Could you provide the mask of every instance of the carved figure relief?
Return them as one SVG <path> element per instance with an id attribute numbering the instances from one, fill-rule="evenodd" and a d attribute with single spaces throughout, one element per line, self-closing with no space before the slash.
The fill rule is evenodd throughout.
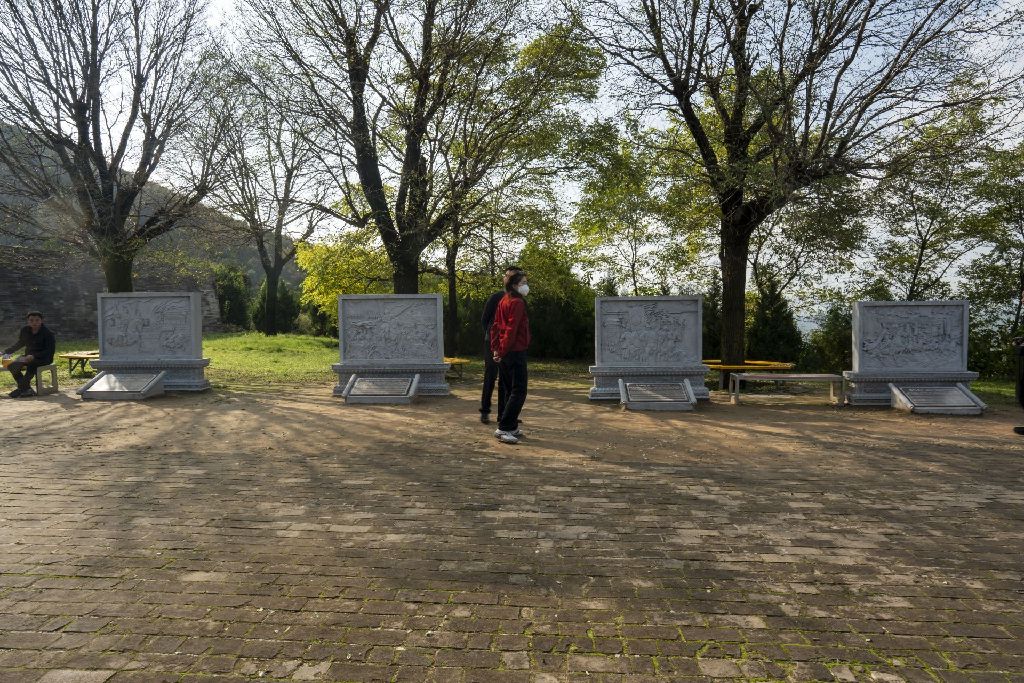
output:
<path id="1" fill-rule="evenodd" d="M 959 369 L 964 368 L 964 353 L 963 342 L 965 321 L 962 306 L 922 306 L 869 307 L 862 309 L 860 347 L 860 367 L 875 369 L 904 369 L 921 371 Z"/>
<path id="2" fill-rule="evenodd" d="M 616 305 L 604 305 L 599 322 L 601 351 L 599 361 L 640 365 L 671 365 L 692 362 L 697 353 L 687 342 L 692 335 L 696 320 L 694 314 L 671 302 L 626 302 Z"/>
<path id="3" fill-rule="evenodd" d="M 342 355 L 346 360 L 423 361 L 439 361 L 442 354 L 437 334 L 437 309 L 435 300 L 394 300 L 377 299 L 368 301 L 345 301 L 344 308 Z"/>
<path id="4" fill-rule="evenodd" d="M 104 347 L 103 354 L 130 358 L 190 357 L 192 333 L 191 309 L 189 300 L 181 297 L 127 297 L 123 299 L 110 298 L 104 299 L 102 318 Z"/>

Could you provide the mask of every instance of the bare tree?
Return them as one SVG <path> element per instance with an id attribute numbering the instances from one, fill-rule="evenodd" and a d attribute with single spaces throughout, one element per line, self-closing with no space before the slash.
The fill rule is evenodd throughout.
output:
<path id="1" fill-rule="evenodd" d="M 541 35 L 526 0 L 285 0 L 253 0 L 251 40 L 271 39 L 265 49 L 306 86 L 305 108 L 318 117 L 331 138 L 322 151 L 338 160 L 333 166 L 344 209 L 335 214 L 357 227 L 374 226 L 379 233 L 394 269 L 394 290 L 401 293 L 417 292 L 421 255 L 449 227 L 486 199 L 484 180 L 493 173 L 508 175 L 506 165 L 542 157 L 547 152 L 535 142 L 544 140 L 552 120 L 575 97 L 592 97 L 596 92 L 595 79 L 601 67 L 601 56 L 574 43 L 567 31 L 559 28 Z M 537 37 L 523 46 L 521 35 Z"/>
<path id="2" fill-rule="evenodd" d="M 567 0 L 608 56 L 632 77 L 630 97 L 637 108 L 659 109 L 689 134 L 696 152 L 694 160 L 719 207 L 723 303 L 722 342 L 724 362 L 737 364 L 744 358 L 744 306 L 750 236 L 765 219 L 815 183 L 839 176 L 874 173 L 889 159 L 883 152 L 938 110 L 994 99 L 1019 82 L 1021 10 L 992 0 L 589 0 Z"/>
<path id="3" fill-rule="evenodd" d="M 59 235 L 99 259 L 109 291 L 131 291 L 133 259 L 147 243 L 170 230 L 197 205 L 212 183 L 213 157 L 195 161 L 195 185 L 174 188 L 169 180 L 164 188 L 141 196 L 174 140 L 193 126 L 197 94 L 203 83 L 202 57 L 208 35 L 199 0 L 0 0 L 0 113 L 5 124 L 0 130 L 0 166 L 7 166 L 4 208 L 11 223 L 34 222 L 37 233 L 53 236 L 52 216 L 65 218 L 69 232 Z M 51 211 L 37 212 L 40 203 L 53 207 Z"/>
<path id="4" fill-rule="evenodd" d="M 330 178 L 323 173 L 318 154 L 318 129 L 316 121 L 301 111 L 291 111 L 293 97 L 287 81 L 270 72 L 265 64 L 241 55 L 224 62 L 225 77 L 211 108 L 213 117 L 222 111 L 232 111 L 226 121 L 223 148 L 224 163 L 221 181 L 211 192 L 210 203 L 238 221 L 230 224 L 237 232 L 241 232 L 257 250 L 266 280 L 263 332 L 272 335 L 278 332 L 278 291 L 282 271 L 295 257 L 298 245 L 309 238 L 329 216 L 320 209 L 326 204 Z"/>

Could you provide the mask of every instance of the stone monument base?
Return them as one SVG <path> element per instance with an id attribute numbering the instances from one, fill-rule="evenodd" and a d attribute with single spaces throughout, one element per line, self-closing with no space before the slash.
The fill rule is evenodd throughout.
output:
<path id="1" fill-rule="evenodd" d="M 620 400 L 619 379 L 626 383 L 648 384 L 657 383 L 682 383 L 688 379 L 697 400 L 710 400 L 710 394 L 705 385 L 705 377 L 709 367 L 703 364 L 688 366 L 660 367 L 591 365 L 589 370 L 593 377 L 594 384 L 589 391 L 589 399 L 594 400 Z"/>
<path id="2" fill-rule="evenodd" d="M 164 385 L 165 371 L 155 374 L 126 374 L 110 373 L 105 371 L 100 373 L 76 392 L 84 399 L 119 400 L 143 400 L 164 394 Z"/>
<path id="3" fill-rule="evenodd" d="M 332 370 L 338 374 L 339 380 L 333 391 L 333 396 L 344 397 L 345 389 L 353 375 L 379 378 L 420 376 L 415 394 L 430 396 L 446 396 L 450 394 L 450 388 L 444 376 L 450 367 L 449 363 L 410 363 L 406 364 L 396 363 L 385 366 L 366 363 L 340 363 L 332 365 Z"/>
<path id="4" fill-rule="evenodd" d="M 166 391 L 204 391 L 210 389 L 210 384 L 204 375 L 204 368 L 210 364 L 210 359 L 173 359 L 151 360 L 144 359 L 135 361 L 129 360 L 105 360 L 101 358 L 90 362 L 93 368 L 111 373 L 134 375 L 146 374 L 155 375 L 165 371 L 163 386 Z"/>
<path id="5" fill-rule="evenodd" d="M 842 376 L 848 383 L 846 398 L 847 404 L 853 406 L 875 406 L 892 407 L 892 393 L 889 384 L 940 387 L 955 387 L 959 382 L 968 386 L 970 382 L 978 379 L 979 373 L 968 371 L 932 372 L 899 372 L 871 371 L 867 372 L 845 371 Z"/>

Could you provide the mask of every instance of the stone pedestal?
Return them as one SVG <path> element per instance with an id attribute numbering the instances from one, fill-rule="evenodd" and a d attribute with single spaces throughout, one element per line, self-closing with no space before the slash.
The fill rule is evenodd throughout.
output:
<path id="1" fill-rule="evenodd" d="M 443 331 L 442 302 L 440 294 L 419 294 L 415 295 L 340 295 L 338 305 L 340 362 L 331 366 L 340 379 L 332 394 L 341 397 L 352 375 L 379 377 L 411 377 L 420 375 L 416 394 L 442 396 L 450 394 L 450 388 L 445 378 L 449 365 L 443 361 Z"/>
<path id="2" fill-rule="evenodd" d="M 967 371 L 967 348 L 969 313 L 968 301 L 883 302 L 870 301 L 855 303 L 853 315 L 853 370 L 842 373 L 849 384 L 847 402 L 854 406 L 892 406 L 891 384 L 924 387 L 954 387 L 959 383 L 966 385 L 978 378 L 978 373 Z"/>
<path id="3" fill-rule="evenodd" d="M 710 399 L 704 381 L 708 368 L 702 362 L 702 296 L 662 296 L 658 297 L 599 297 L 595 304 L 595 364 L 590 369 L 594 383 L 588 395 L 591 400 L 620 400 L 619 379 L 628 384 L 679 383 L 689 380 L 696 398 L 700 400 Z"/>
<path id="4" fill-rule="evenodd" d="M 90 362 L 96 370 L 133 375 L 166 373 L 163 380 L 164 388 L 169 391 L 202 391 L 211 387 L 204 375 L 210 360 L 202 357 L 202 318 L 200 293 L 195 292 L 134 292 L 130 293 L 102 293 L 97 295 L 100 358 Z"/>

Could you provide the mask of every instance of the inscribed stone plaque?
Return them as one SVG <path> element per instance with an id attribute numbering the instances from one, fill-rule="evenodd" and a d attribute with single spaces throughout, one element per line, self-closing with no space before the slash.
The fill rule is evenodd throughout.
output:
<path id="1" fill-rule="evenodd" d="M 139 392 L 146 388 L 154 379 L 157 376 L 153 374 L 114 374 L 110 373 L 98 378 L 96 382 L 92 384 L 91 390 L 98 391 Z"/>
<path id="2" fill-rule="evenodd" d="M 957 387 L 936 386 L 932 387 L 900 386 L 899 388 L 902 392 L 912 403 L 917 408 L 972 408 L 977 405 L 962 391 Z"/>
<path id="3" fill-rule="evenodd" d="M 858 302 L 854 309 L 853 327 L 854 331 L 853 372 L 891 371 L 902 372 L 948 372 L 967 371 L 968 301 L 927 301 L 923 302 Z"/>
<path id="4" fill-rule="evenodd" d="M 349 395 L 356 396 L 403 396 L 407 395 L 413 382 L 413 378 L 357 378 Z"/>
<path id="5" fill-rule="evenodd" d="M 342 363 L 372 362 L 384 366 L 393 363 L 443 363 L 442 307 L 440 294 L 420 295 L 343 295 L 339 297 L 340 354 Z"/>
<path id="6" fill-rule="evenodd" d="M 201 315 L 199 294 L 195 293 L 122 293 L 98 295 L 98 308 L 100 354 L 103 361 L 132 359 L 196 359 L 201 357 Z"/>
<path id="7" fill-rule="evenodd" d="M 701 297 L 600 297 L 595 302 L 595 357 L 597 366 L 639 366 L 648 367 L 693 365 L 701 363 Z"/>
<path id="8" fill-rule="evenodd" d="M 682 383 L 666 383 L 650 384 L 630 383 L 625 385 L 629 401 L 689 401 L 690 399 Z"/>

